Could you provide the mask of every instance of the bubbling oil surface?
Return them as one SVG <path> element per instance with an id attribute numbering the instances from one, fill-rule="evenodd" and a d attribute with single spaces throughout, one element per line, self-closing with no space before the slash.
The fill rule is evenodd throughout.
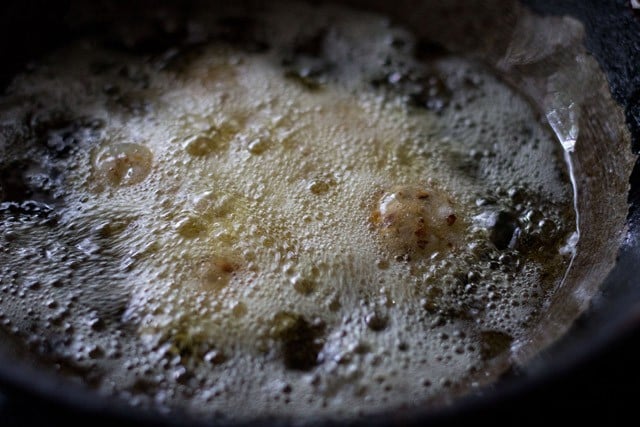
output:
<path id="1" fill-rule="evenodd" d="M 414 36 L 379 16 L 334 6 L 274 5 L 253 13 L 241 41 L 228 37 L 227 20 L 202 14 L 193 21 L 216 34 L 193 47 L 180 45 L 160 55 L 148 55 L 86 39 L 57 51 L 28 72 L 16 77 L 0 104 L 1 133 L 0 216 L 0 321 L 35 351 L 105 393 L 119 395 L 134 404 L 240 419 L 286 414 L 300 419 L 349 416 L 454 397 L 496 378 L 508 365 L 510 347 L 525 340 L 550 294 L 559 283 L 570 259 L 559 251 L 575 229 L 571 187 L 555 141 L 526 101 L 479 63 L 447 54 L 426 60 L 416 58 Z"/>

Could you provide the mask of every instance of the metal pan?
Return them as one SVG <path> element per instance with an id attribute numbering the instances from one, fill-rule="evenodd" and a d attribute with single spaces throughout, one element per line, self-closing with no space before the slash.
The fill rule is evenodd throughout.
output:
<path id="1" fill-rule="evenodd" d="M 527 7 L 541 16 L 570 16 L 584 26 L 584 47 L 605 72 L 614 103 L 600 105 L 587 112 L 588 121 L 582 124 L 588 129 L 578 142 L 583 153 L 578 165 L 585 174 L 603 174 L 597 170 L 613 170 L 609 181 L 583 185 L 583 189 L 594 194 L 593 216 L 612 213 L 627 226 L 601 229 L 601 234 L 594 234 L 594 244 L 610 258 L 610 265 L 599 266 L 594 257 L 587 257 L 577 266 L 575 274 L 584 282 L 600 289 L 593 300 L 577 299 L 565 293 L 560 296 L 577 304 L 567 319 L 578 318 L 560 340 L 542 335 L 537 338 L 550 345 L 541 354 L 523 354 L 522 360 L 496 384 L 447 406 L 434 408 L 427 407 L 382 414 L 355 422 L 364 425 L 423 425 L 428 423 L 451 424 L 482 419 L 499 422 L 547 420 L 551 409 L 563 409 L 579 419 L 589 404 L 586 420 L 595 412 L 608 416 L 614 411 L 633 414 L 632 396 L 608 392 L 611 387 L 623 387 L 618 382 L 633 386 L 640 378 L 640 367 L 635 363 L 640 353 L 640 293 L 640 167 L 632 153 L 640 150 L 640 48 L 640 19 L 627 0 L 604 2 L 596 0 L 525 0 L 526 6 L 507 1 L 477 2 L 454 2 L 444 5 L 426 1 L 417 5 L 409 1 L 383 2 L 347 2 L 358 6 L 382 11 L 419 31 L 428 7 L 440 7 L 459 17 L 459 28 L 442 29 L 439 41 L 461 51 L 483 50 L 484 59 L 501 65 L 506 76 L 517 86 L 525 70 L 520 63 L 501 63 L 519 25 L 517 21 L 506 23 L 501 38 L 474 43 L 467 37 L 448 36 L 447 31 L 477 31 L 482 23 L 503 21 L 495 15 L 505 10 L 504 20 L 509 22 L 513 8 Z M 0 330 L 3 350 L 0 354 L 0 381 L 10 403 L 5 403 L 6 419 L 17 424 L 39 421 L 61 424 L 72 420 L 96 424 L 157 425 L 199 425 L 198 421 L 178 415 L 165 417 L 140 411 L 102 397 L 79 384 L 72 383 L 49 372 L 30 354 L 11 344 L 12 338 Z M 101 31 L 109 21 L 151 5 L 108 2 L 113 16 L 101 17 L 103 2 L 97 2 L 86 22 L 97 25 L 80 27 L 68 24 L 69 11 L 74 9 L 74 1 L 41 2 L 24 0 L 4 2 L 0 19 L 0 51 L 4 60 L 0 75 L 0 85 L 5 86 L 12 76 L 24 69 L 26 62 L 84 31 Z M 612 120 L 622 128 L 607 135 L 600 134 L 598 126 Z M 536 101 L 535 87 L 529 94 Z M 548 326 L 557 323 L 552 317 Z M 279 420 L 268 420 L 277 425 Z"/>

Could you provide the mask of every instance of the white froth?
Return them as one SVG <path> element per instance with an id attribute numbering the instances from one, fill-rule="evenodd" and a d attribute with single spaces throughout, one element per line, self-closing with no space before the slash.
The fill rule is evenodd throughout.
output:
<path id="1" fill-rule="evenodd" d="M 57 170 L 64 185 L 60 195 L 50 202 L 58 219 L 52 226 L 3 213 L 1 320 L 15 326 L 43 355 L 68 364 L 72 372 L 91 380 L 97 388 L 143 403 L 241 419 L 284 414 L 303 418 L 352 415 L 455 396 L 497 376 L 506 366 L 510 344 L 526 337 L 550 288 L 559 280 L 568 260 L 557 251 L 571 232 L 571 190 L 553 140 L 524 99 L 479 64 L 449 55 L 425 66 L 411 57 L 412 36 L 380 17 L 339 8 L 298 6 L 285 13 L 276 6 L 256 16 L 266 24 L 269 50 L 260 53 L 212 41 L 177 72 L 160 69 L 154 61 L 80 42 L 57 52 L 32 72 L 16 78 L 0 112 L 9 124 L 3 146 L 9 159 L 35 158 Z M 439 77 L 448 89 L 444 108 L 414 106 L 395 84 L 399 77 L 390 75 L 381 89 L 370 85 L 387 58 L 402 71 L 415 70 Z M 322 30 L 326 35 L 321 55 L 333 68 L 314 80 L 280 65 L 288 45 Z M 62 132 L 58 127 L 41 137 L 23 121 L 34 112 L 49 127 L 56 112 L 101 123 L 65 130 L 77 139 L 70 153 L 56 158 L 36 143 Z M 495 222 L 514 223 L 518 236 L 502 238 Z M 408 47 L 398 50 L 388 40 L 401 36 Z M 99 63 L 116 64 L 99 73 L 90 71 Z M 11 138 L 22 138 L 26 145 L 19 149 L 9 144 Z M 118 85 L 118 97 L 105 87 Z"/>

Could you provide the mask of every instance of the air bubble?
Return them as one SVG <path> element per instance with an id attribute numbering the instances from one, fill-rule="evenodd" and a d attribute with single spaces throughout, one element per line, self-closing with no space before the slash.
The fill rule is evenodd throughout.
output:
<path id="1" fill-rule="evenodd" d="M 318 195 L 328 192 L 330 187 L 328 183 L 319 180 L 315 180 L 310 183 L 308 187 L 311 192 Z"/>
<path id="2" fill-rule="evenodd" d="M 246 315 L 247 315 L 248 311 L 247 307 L 244 303 L 240 302 L 237 302 L 237 303 L 233 305 L 232 312 L 232 313 L 236 318 L 240 318 Z"/>
<path id="3" fill-rule="evenodd" d="M 215 140 L 207 136 L 198 135 L 194 137 L 188 141 L 185 145 L 185 149 L 189 155 L 197 157 L 205 156 L 213 152 L 218 149 L 218 145 Z"/>
<path id="4" fill-rule="evenodd" d="M 297 277 L 292 280 L 293 286 L 295 290 L 299 293 L 304 295 L 308 295 L 315 291 L 317 287 L 317 283 L 315 281 L 303 278 Z"/>
<path id="5" fill-rule="evenodd" d="M 264 153 L 269 147 L 269 142 L 264 138 L 257 138 L 251 141 L 250 141 L 247 148 L 250 153 L 255 155 L 259 155 Z"/>
<path id="6" fill-rule="evenodd" d="M 141 182 L 147 177 L 150 172 L 152 165 L 153 156 L 149 148 L 138 144 L 130 143 L 118 143 L 103 147 L 96 156 L 94 162 L 94 168 L 97 174 L 110 184 L 116 186 L 124 186 L 133 185 Z"/>
<path id="7" fill-rule="evenodd" d="M 367 325 L 372 331 L 379 332 L 387 328 L 389 321 L 387 317 L 379 313 L 372 313 L 366 316 L 365 321 Z"/>
<path id="8" fill-rule="evenodd" d="M 188 217 L 180 220 L 175 224 L 175 228 L 179 234 L 183 237 L 188 238 L 193 238 L 197 237 L 202 234 L 205 230 L 205 225 L 200 219 L 193 217 Z"/>

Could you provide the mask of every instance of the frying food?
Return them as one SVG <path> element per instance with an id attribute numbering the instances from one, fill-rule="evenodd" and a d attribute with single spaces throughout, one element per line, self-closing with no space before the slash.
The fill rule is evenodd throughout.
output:
<path id="1" fill-rule="evenodd" d="M 558 144 L 527 101 L 480 62 L 450 54 L 417 55 L 418 40 L 383 17 L 342 7 L 278 3 L 249 10 L 225 9 L 194 15 L 180 38 L 163 38 L 132 27 L 117 28 L 108 37 L 83 39 L 55 51 L 15 78 L 0 102 L 0 278 L 0 317 L 6 329 L 20 338 L 44 360 L 106 394 L 115 395 L 134 404 L 201 415 L 245 419 L 284 414 L 301 419 L 353 416 L 406 405 L 450 399 L 495 379 L 508 367 L 510 349 L 526 339 L 572 259 L 566 246 L 575 232 L 572 189 Z"/>

